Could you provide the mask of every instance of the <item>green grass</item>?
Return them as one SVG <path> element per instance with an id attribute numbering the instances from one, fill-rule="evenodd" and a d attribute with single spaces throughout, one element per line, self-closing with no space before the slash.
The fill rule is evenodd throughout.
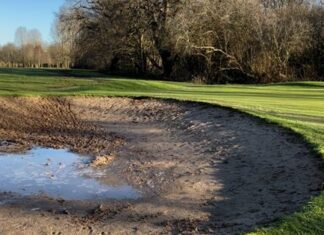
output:
<path id="1" fill-rule="evenodd" d="M 324 82 L 304 82 L 268 85 L 203 85 L 188 83 L 183 83 L 159 81 L 138 80 L 123 78 L 105 77 L 101 74 L 84 70 L 46 70 L 0 69 L 0 96 L 50 96 L 54 95 L 65 96 L 80 95 L 103 96 L 120 96 L 143 97 L 171 98 L 182 100 L 199 101 L 234 108 L 265 119 L 291 129 L 300 134 L 320 156 L 324 157 Z M 255 234 L 324 234 L 324 194 L 313 199 L 302 211 L 284 219 L 270 228 L 259 230 Z"/>

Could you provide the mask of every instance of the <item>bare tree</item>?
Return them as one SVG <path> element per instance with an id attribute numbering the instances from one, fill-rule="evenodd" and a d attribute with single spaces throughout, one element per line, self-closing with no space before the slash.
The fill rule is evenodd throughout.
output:
<path id="1" fill-rule="evenodd" d="M 154 74 L 170 79 L 197 79 L 207 82 L 270 82 L 309 78 L 320 79 L 323 75 L 324 35 L 323 31 L 324 7 L 315 0 L 162 0 L 68 0 L 58 14 L 53 29 L 56 41 L 48 46 L 43 43 L 39 32 L 21 27 L 16 32 L 16 46 L 9 50 L 7 46 L 0 50 L 0 63 L 12 66 L 18 65 L 32 67 L 51 66 L 64 68 L 75 67 L 103 69 L 113 72 L 139 74 Z M 15 55 L 7 51 L 16 51 L 14 62 L 9 55 Z"/>
<path id="2" fill-rule="evenodd" d="M 20 27 L 16 30 L 15 37 L 15 44 L 8 44 L 0 48 L 0 66 L 11 67 L 31 67 L 38 68 L 46 66 L 47 67 L 52 66 L 51 63 L 55 59 L 50 58 L 49 48 L 42 40 L 42 36 L 40 32 L 36 29 L 29 30 L 24 27 Z M 63 50 L 58 50 L 61 52 Z"/>

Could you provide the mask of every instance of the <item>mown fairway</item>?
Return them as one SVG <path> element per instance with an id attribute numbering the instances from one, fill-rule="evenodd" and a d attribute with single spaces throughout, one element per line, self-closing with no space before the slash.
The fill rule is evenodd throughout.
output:
<path id="1" fill-rule="evenodd" d="M 223 106 L 230 107 L 258 116 L 292 129 L 303 136 L 317 153 L 324 156 L 324 82 L 306 82 L 270 85 L 203 85 L 186 83 L 140 80 L 113 77 L 105 77 L 94 72 L 69 70 L 18 70 L 0 69 L 0 96 L 45 96 L 50 95 L 67 96 L 78 95 L 111 96 L 156 97 L 206 102 Z M 256 232 L 260 234 L 290 234 L 303 233 L 319 234 L 324 233 L 324 195 L 314 199 L 303 211 L 288 218 L 271 228 Z"/>

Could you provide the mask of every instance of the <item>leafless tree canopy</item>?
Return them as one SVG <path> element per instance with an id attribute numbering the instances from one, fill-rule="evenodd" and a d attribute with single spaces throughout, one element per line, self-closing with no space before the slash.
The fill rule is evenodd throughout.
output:
<path id="1" fill-rule="evenodd" d="M 14 63 L 38 65 L 40 54 L 47 54 L 47 63 L 67 67 L 94 68 L 116 73 L 121 73 L 155 75 L 174 80 L 197 80 L 208 83 L 239 82 L 270 82 L 309 79 L 322 79 L 324 72 L 324 7 L 321 2 L 308 0 L 147 0 L 68 0 L 57 16 L 56 29 L 56 44 L 36 49 L 39 36 L 37 32 L 28 32 L 33 36 L 31 41 L 23 28 L 17 30 L 16 46 L 9 44 L 0 49 L 0 61 L 12 66 Z"/>
<path id="2" fill-rule="evenodd" d="M 12 67 L 10 68 L 20 67 L 39 68 L 44 67 L 67 68 L 72 66 L 71 59 L 70 48 L 68 43 L 62 39 L 63 35 L 59 34 L 60 36 L 54 44 L 48 45 L 43 42 L 41 33 L 36 29 L 28 30 L 24 27 L 20 27 L 16 30 L 15 37 L 15 44 L 11 43 L 0 47 L 0 67 Z"/>

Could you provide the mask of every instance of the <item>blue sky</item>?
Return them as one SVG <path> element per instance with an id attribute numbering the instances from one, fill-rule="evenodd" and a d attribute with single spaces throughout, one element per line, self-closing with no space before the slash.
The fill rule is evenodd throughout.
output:
<path id="1" fill-rule="evenodd" d="M 0 0 L 0 46 L 8 42 L 14 42 L 14 35 L 16 30 L 19 26 L 23 26 L 29 29 L 35 28 L 39 30 L 43 36 L 43 40 L 47 41 L 51 41 L 51 28 L 54 18 L 54 13 L 58 11 L 65 1 L 66 0 Z"/>

